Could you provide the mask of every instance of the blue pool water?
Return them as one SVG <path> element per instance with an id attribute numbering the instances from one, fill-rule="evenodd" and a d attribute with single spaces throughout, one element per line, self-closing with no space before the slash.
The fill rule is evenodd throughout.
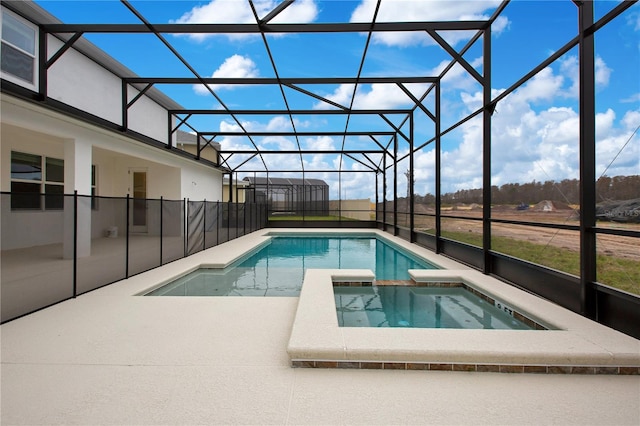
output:
<path id="1" fill-rule="evenodd" d="M 339 326 L 347 327 L 385 327 L 491 329 L 531 330 L 533 328 L 472 293 L 461 287 L 422 287 L 400 286 L 373 286 L 371 287 L 334 287 L 334 292 Z"/>
<path id="2" fill-rule="evenodd" d="M 269 244 L 222 270 L 212 269 L 199 269 L 147 294 L 153 296 L 298 296 L 303 282 L 304 272 L 308 269 L 372 269 L 377 280 L 408 280 L 408 269 L 434 269 L 433 265 L 405 251 L 400 250 L 374 237 L 305 236 L 293 237 L 278 236 L 273 238 Z"/>

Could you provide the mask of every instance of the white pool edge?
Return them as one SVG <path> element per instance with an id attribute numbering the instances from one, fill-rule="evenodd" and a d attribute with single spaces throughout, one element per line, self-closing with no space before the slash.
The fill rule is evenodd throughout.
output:
<path id="1" fill-rule="evenodd" d="M 338 327 L 332 284 L 333 279 L 356 281 L 371 276 L 371 271 L 345 270 L 310 270 L 306 273 L 287 350 L 293 365 L 298 361 L 401 363 L 443 363 L 446 369 L 457 365 L 466 368 L 470 365 L 533 365 L 638 367 L 636 374 L 640 372 L 640 341 L 597 323 L 572 312 L 428 250 L 379 230 L 364 229 L 280 229 L 266 228 L 133 277 L 109 287 L 109 294 L 143 295 L 200 267 L 224 268 L 248 253 L 269 242 L 272 235 L 301 234 L 375 235 L 415 254 L 444 269 L 438 270 L 412 270 L 412 277 L 417 280 L 462 278 L 465 283 L 512 306 L 521 308 L 543 322 L 562 329 L 549 331 L 406 329 L 375 329 Z"/>
<path id="2" fill-rule="evenodd" d="M 597 374 L 605 372 L 620 372 L 619 367 L 640 367 L 640 341 L 588 319 L 552 303 L 400 239 L 379 231 L 376 235 L 418 255 L 446 270 L 410 270 L 410 276 L 417 282 L 461 282 L 513 308 L 537 322 L 556 329 L 552 330 L 484 330 L 338 327 L 333 287 L 333 281 L 364 281 L 373 279 L 373 272 L 364 270 L 308 270 L 305 276 L 287 350 L 293 365 L 354 368 L 382 368 L 388 363 L 388 368 L 419 368 L 430 365 L 445 369 L 457 369 L 479 371 L 480 366 L 504 367 L 505 371 L 558 372 L 567 372 L 566 367 L 574 367 L 574 371 Z M 497 371 L 495 367 L 486 371 Z"/>

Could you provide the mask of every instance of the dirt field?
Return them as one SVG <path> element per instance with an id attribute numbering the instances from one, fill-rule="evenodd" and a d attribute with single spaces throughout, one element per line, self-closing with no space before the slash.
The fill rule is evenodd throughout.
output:
<path id="1" fill-rule="evenodd" d="M 543 245 L 550 245 L 571 250 L 578 251 L 580 242 L 578 232 L 544 228 L 494 223 L 491 228 L 494 236 L 505 237 Z M 512 208 L 497 208 L 492 211 L 492 218 L 497 219 L 512 220 L 537 223 L 549 223 L 573 225 L 578 225 L 578 217 L 572 209 L 552 211 L 519 211 Z M 599 253 L 633 260 L 640 261 L 640 250 L 637 239 L 603 234 L 598 234 L 597 239 L 597 247 Z M 443 229 L 452 231 L 473 232 L 482 233 L 482 224 L 477 221 L 449 221 L 443 220 Z M 482 208 L 458 208 L 454 210 L 443 210 L 443 218 L 448 214 L 459 217 L 482 218 Z M 606 228 L 629 229 L 640 231 L 640 224 L 619 224 L 612 222 L 599 222 L 598 226 Z M 434 213 L 424 208 L 417 208 L 415 213 Z M 416 229 L 421 227 L 420 216 L 416 216 Z M 429 227 L 429 222 L 423 224 Z"/>

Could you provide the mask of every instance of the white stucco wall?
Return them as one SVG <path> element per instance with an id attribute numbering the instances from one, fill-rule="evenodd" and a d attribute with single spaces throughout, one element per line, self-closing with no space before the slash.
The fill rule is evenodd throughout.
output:
<path id="1" fill-rule="evenodd" d="M 0 135 L 0 156 L 2 159 L 2 164 L 0 180 L 2 184 L 0 190 L 5 191 L 10 191 L 10 184 L 11 172 L 10 167 L 11 151 L 13 150 L 31 154 L 56 158 L 64 159 L 64 139 L 51 136 L 43 133 L 30 131 L 26 132 L 22 128 L 3 123 Z M 2 113 L 4 117 L 5 112 L 3 109 Z"/>
<path id="2" fill-rule="evenodd" d="M 121 79 L 73 49 L 69 49 L 53 64 L 48 73 L 48 95 L 52 98 L 98 116 L 114 123 L 121 124 L 121 94 L 122 90 Z M 49 55 L 54 54 L 62 46 L 62 42 L 50 35 L 47 43 Z"/>
<path id="3" fill-rule="evenodd" d="M 147 173 L 147 198 L 182 199 L 180 180 L 180 168 L 147 160 L 143 158 L 135 157 L 101 149 L 94 146 L 93 162 L 96 166 L 97 174 L 98 196 L 124 197 L 128 194 L 132 195 L 130 170 L 143 171 Z"/>
<path id="4" fill-rule="evenodd" d="M 122 86 L 121 79 L 77 51 L 69 48 L 53 65 L 49 70 L 48 77 L 48 93 L 50 97 L 117 124 L 122 125 Z M 130 108 L 128 114 L 128 125 L 130 129 L 164 143 L 167 142 L 168 115 L 167 110 L 145 95 L 136 101 Z M 49 56 L 56 52 L 62 46 L 62 42 L 55 37 L 49 36 L 48 41 Z M 129 101 L 140 93 L 136 88 L 129 86 L 128 91 Z"/>
<path id="5" fill-rule="evenodd" d="M 128 117 L 128 127 L 132 130 L 150 137 L 167 144 L 168 124 L 168 115 L 167 110 L 160 106 L 154 101 L 146 96 L 142 96 L 129 108 Z M 129 85 L 128 89 L 130 101 L 140 92 Z"/>
<path id="6" fill-rule="evenodd" d="M 0 215 L 2 222 L 1 246 L 3 250 L 21 247 L 60 243 L 63 237 L 63 211 L 12 211 L 9 196 L 3 195 L 0 208 Z M 26 132 L 22 129 L 3 123 L 0 129 L 0 191 L 11 191 L 11 150 L 37 155 L 59 158 L 64 158 L 64 140 L 59 138 L 53 138 L 45 134 L 36 132 Z M 3 117 L 5 113 L 3 108 Z"/>
<path id="7" fill-rule="evenodd" d="M 94 153 L 92 161 L 98 168 L 99 196 L 126 196 L 129 186 L 128 169 L 133 168 L 148 168 L 148 197 L 153 198 L 181 199 L 187 197 L 192 199 L 217 201 L 221 199 L 222 172 L 167 151 L 138 142 L 119 134 L 95 127 L 77 120 L 6 95 L 2 97 L 2 110 L 3 136 L 1 143 L 2 155 L 1 176 L 3 192 L 10 189 L 10 153 L 12 149 L 43 155 L 48 155 L 63 158 L 65 140 L 70 140 L 91 145 Z"/>
<path id="8" fill-rule="evenodd" d="M 183 198 L 188 198 L 192 200 L 222 201 L 222 177 L 215 177 L 208 173 L 205 166 L 200 166 L 187 169 L 181 169 L 181 181 Z"/>
<path id="9" fill-rule="evenodd" d="M 174 200 L 183 199 L 217 201 L 221 200 L 222 172 L 173 154 L 169 151 L 160 149 L 138 142 L 119 134 L 93 126 L 4 94 L 1 100 L 0 175 L 0 190 L 11 191 L 11 150 L 65 159 L 65 143 L 71 141 L 91 147 L 91 163 L 96 165 L 98 174 L 98 196 L 125 197 L 131 191 L 129 169 L 147 170 L 147 198 Z M 3 198 L 1 209 L 2 217 L 2 249 L 8 249 L 60 242 L 63 236 L 62 211 L 12 211 L 7 199 Z M 95 238 L 104 231 L 105 224 L 91 223 L 91 232 Z M 106 202 L 99 210 L 91 213 L 95 221 L 100 215 L 108 215 Z M 79 164 L 78 167 L 90 168 L 91 164 Z M 90 190 L 78 194 L 89 196 Z M 65 162 L 65 168 L 74 166 Z M 88 187 L 84 181 L 82 187 Z"/>

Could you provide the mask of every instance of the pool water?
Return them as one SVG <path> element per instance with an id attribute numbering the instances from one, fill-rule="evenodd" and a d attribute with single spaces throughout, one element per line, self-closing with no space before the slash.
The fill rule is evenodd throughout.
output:
<path id="1" fill-rule="evenodd" d="M 308 236 L 289 237 L 274 236 L 269 244 L 222 270 L 216 269 L 199 269 L 147 294 L 149 296 L 298 296 L 303 282 L 304 272 L 308 269 L 368 269 L 374 272 L 377 280 L 408 280 L 408 269 L 435 269 L 433 265 L 405 251 L 400 250 L 374 237 L 342 237 L 336 236 L 312 237 Z"/>
<path id="2" fill-rule="evenodd" d="M 422 287 L 400 286 L 373 286 L 371 287 L 334 287 L 338 324 L 343 327 L 385 327 L 491 329 L 529 330 L 534 329 L 462 287 Z"/>

